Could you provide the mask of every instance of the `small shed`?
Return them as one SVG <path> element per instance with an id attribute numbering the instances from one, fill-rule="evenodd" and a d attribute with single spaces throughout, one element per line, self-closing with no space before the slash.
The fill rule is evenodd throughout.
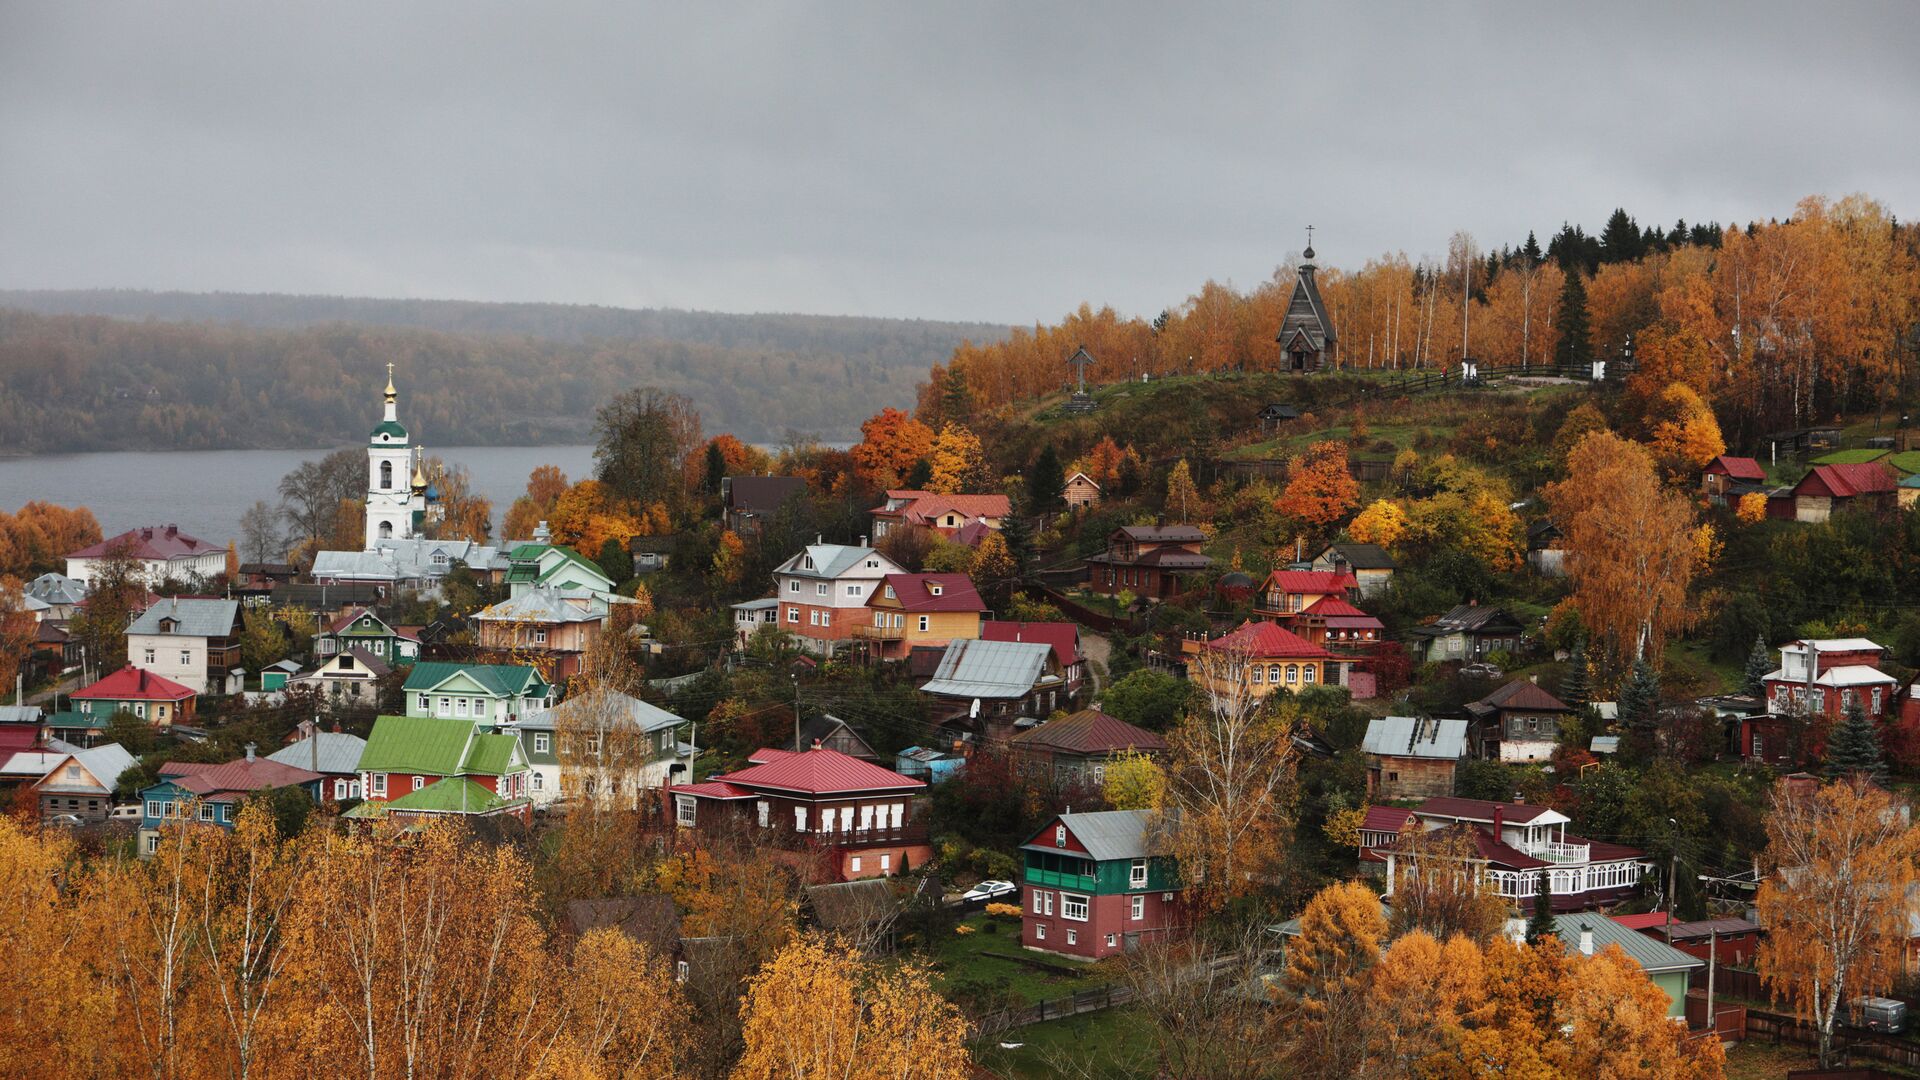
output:
<path id="1" fill-rule="evenodd" d="M 1102 494 L 1101 486 L 1084 472 L 1077 471 L 1065 481 L 1062 491 L 1064 501 L 1071 510 L 1092 505 L 1100 501 Z"/>
<path id="2" fill-rule="evenodd" d="M 1361 748 L 1367 759 L 1368 797 L 1383 800 L 1416 799 L 1452 796 L 1456 770 L 1467 749 L 1467 722 L 1463 719 L 1434 719 L 1423 717 L 1390 716 L 1370 720 Z"/>

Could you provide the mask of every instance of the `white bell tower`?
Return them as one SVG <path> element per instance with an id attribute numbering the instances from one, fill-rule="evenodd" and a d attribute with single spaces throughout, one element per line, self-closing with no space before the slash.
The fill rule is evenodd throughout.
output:
<path id="1" fill-rule="evenodd" d="M 393 363 L 388 363 L 388 381 L 385 389 L 383 421 L 371 431 L 368 453 L 369 473 L 365 520 L 365 550 L 374 551 L 382 541 L 412 538 L 414 534 L 414 456 L 408 445 L 408 431 L 397 421 L 397 393 L 393 380 Z"/>

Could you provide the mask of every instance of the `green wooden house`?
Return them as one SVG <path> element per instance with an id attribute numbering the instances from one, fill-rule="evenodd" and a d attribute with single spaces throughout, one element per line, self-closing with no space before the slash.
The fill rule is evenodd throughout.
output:
<path id="1" fill-rule="evenodd" d="M 1186 916 L 1176 863 L 1151 834 L 1148 810 L 1065 813 L 1053 819 L 1020 848 L 1024 859 L 1022 945 L 1029 949 L 1091 959 L 1131 950 L 1141 942 L 1173 933 L 1185 926 Z"/>

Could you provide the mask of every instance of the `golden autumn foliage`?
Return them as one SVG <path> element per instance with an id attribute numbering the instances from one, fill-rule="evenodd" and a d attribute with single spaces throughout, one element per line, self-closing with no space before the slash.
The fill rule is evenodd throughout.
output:
<path id="1" fill-rule="evenodd" d="M 944 425 L 927 455 L 931 469 L 927 489 L 938 494 L 956 494 L 982 490 L 988 480 L 984 451 L 978 438 L 964 426 L 950 422 Z"/>
<path id="2" fill-rule="evenodd" d="M 1765 520 L 1767 512 L 1767 497 L 1765 493 L 1756 491 L 1743 494 L 1738 499 L 1736 509 L 1736 518 L 1743 524 L 1756 524 Z"/>
<path id="3" fill-rule="evenodd" d="M 1649 444 L 1656 457 L 1667 469 L 1669 477 L 1678 480 L 1689 480 L 1704 466 L 1726 451 L 1726 445 L 1718 422 L 1708 404 L 1688 384 L 1676 382 L 1667 386 L 1656 399 L 1649 414 L 1650 434 Z"/>
<path id="4" fill-rule="evenodd" d="M 556 498 L 548 519 L 553 542 L 569 546 L 582 553 L 596 554 L 608 539 L 623 542 L 635 535 L 653 534 L 656 526 L 664 524 L 669 529 L 664 506 L 646 509 L 638 514 L 619 504 L 598 480 L 589 479 L 577 482 Z"/>
<path id="5" fill-rule="evenodd" d="M 1821 1066 L 1830 1068 L 1835 1058 L 1833 1035 L 1845 1001 L 1859 995 L 1884 993 L 1904 968 L 1911 891 L 1920 880 L 1920 831 L 1908 826 L 1904 804 L 1862 777 L 1828 783 L 1811 793 L 1798 793 L 1783 780 L 1776 788 L 1766 826 L 1768 841 L 1756 906 L 1770 932 L 1759 948 L 1756 965 L 1768 985 L 1791 1002 L 1796 1014 L 1818 1028 Z"/>
<path id="6" fill-rule="evenodd" d="M 1165 787 L 1165 774 L 1150 755 L 1129 749 L 1108 758 L 1102 780 L 1102 794 L 1110 810 L 1138 810 L 1153 809 L 1163 804 Z"/>
<path id="7" fill-rule="evenodd" d="M 566 477 L 558 467 L 551 465 L 541 465 L 532 470 L 524 494 L 511 504 L 503 522 L 503 534 L 507 539 L 524 540 L 532 536 L 539 522 L 552 520 L 555 503 L 569 487 Z"/>
<path id="8" fill-rule="evenodd" d="M 882 967 L 839 944 L 801 938 L 780 952 L 750 983 L 743 1005 L 744 1053 L 732 1073 L 733 1080 L 787 1080 L 800 1077 L 837 1077 L 846 1080 L 966 1080 L 972 1067 L 965 1048 L 966 1026 L 955 1007 L 934 991 L 925 970 L 912 966 Z"/>
<path id="9" fill-rule="evenodd" d="M 1165 506 L 1169 515 L 1181 522 L 1192 522 L 1198 518 L 1207 516 L 1207 505 L 1201 498 L 1187 462 L 1183 457 L 1169 471 L 1166 482 Z"/>
<path id="10" fill-rule="evenodd" d="M 727 476 L 766 475 L 773 471 L 773 459 L 765 451 L 745 443 L 731 433 L 721 433 L 710 438 L 687 455 L 682 463 L 684 482 L 689 490 L 699 490 L 706 482 L 707 461 L 710 449 L 717 448 Z"/>
<path id="11" fill-rule="evenodd" d="M 1348 526 L 1347 533 L 1356 542 L 1374 544 L 1389 549 L 1397 544 L 1408 528 L 1407 514 L 1394 501 L 1379 499 L 1370 504 L 1358 514 Z"/>
<path id="12" fill-rule="evenodd" d="M 1569 457 L 1567 479 L 1548 486 L 1545 496 L 1564 537 L 1567 570 L 1574 586 L 1574 598 L 1586 625 L 1609 646 L 1612 656 L 1625 660 L 1659 655 L 1668 633 L 1688 625 L 1691 617 L 1686 595 L 1697 560 L 1694 532 L 1694 507 L 1685 497 L 1662 488 L 1650 453 L 1641 445 L 1601 431 L 1585 437 Z"/>
<path id="13" fill-rule="evenodd" d="M 1116 483 L 1127 452 L 1108 434 L 1089 449 L 1083 459 L 1075 462 L 1068 472 L 1083 471 L 1104 489 L 1111 490 Z"/>
<path id="14" fill-rule="evenodd" d="M 12 514 L 0 513 L 0 573 L 29 578 L 48 570 L 64 570 L 63 555 L 98 542 L 102 539 L 101 529 L 91 511 L 84 507 L 68 508 L 34 499 Z"/>

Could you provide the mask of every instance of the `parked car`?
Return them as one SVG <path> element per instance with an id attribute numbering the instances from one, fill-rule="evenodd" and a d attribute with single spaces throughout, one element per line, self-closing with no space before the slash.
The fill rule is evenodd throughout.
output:
<path id="1" fill-rule="evenodd" d="M 991 880 L 981 882 L 962 895 L 962 902 L 973 903 L 989 902 L 1018 893 L 1018 887 L 1010 882 L 998 880 Z"/>
<path id="2" fill-rule="evenodd" d="M 138 821 L 142 815 L 140 804 L 128 804 L 113 807 L 109 818 L 113 821 Z"/>
<path id="3" fill-rule="evenodd" d="M 1871 1031 L 1898 1034 L 1905 1029 L 1907 1006 L 1902 1000 L 1875 997 L 1860 997 L 1849 1002 L 1850 1020 L 1854 1025 Z"/>
<path id="4" fill-rule="evenodd" d="M 84 826 L 85 822 L 79 815 L 62 813 L 49 816 L 46 820 L 47 824 L 58 827 L 69 828 L 76 828 Z"/>
<path id="5" fill-rule="evenodd" d="M 1495 680 L 1502 678 L 1504 673 L 1500 667 L 1488 662 L 1478 662 L 1466 665 L 1460 669 L 1460 675 L 1467 677 Z"/>

